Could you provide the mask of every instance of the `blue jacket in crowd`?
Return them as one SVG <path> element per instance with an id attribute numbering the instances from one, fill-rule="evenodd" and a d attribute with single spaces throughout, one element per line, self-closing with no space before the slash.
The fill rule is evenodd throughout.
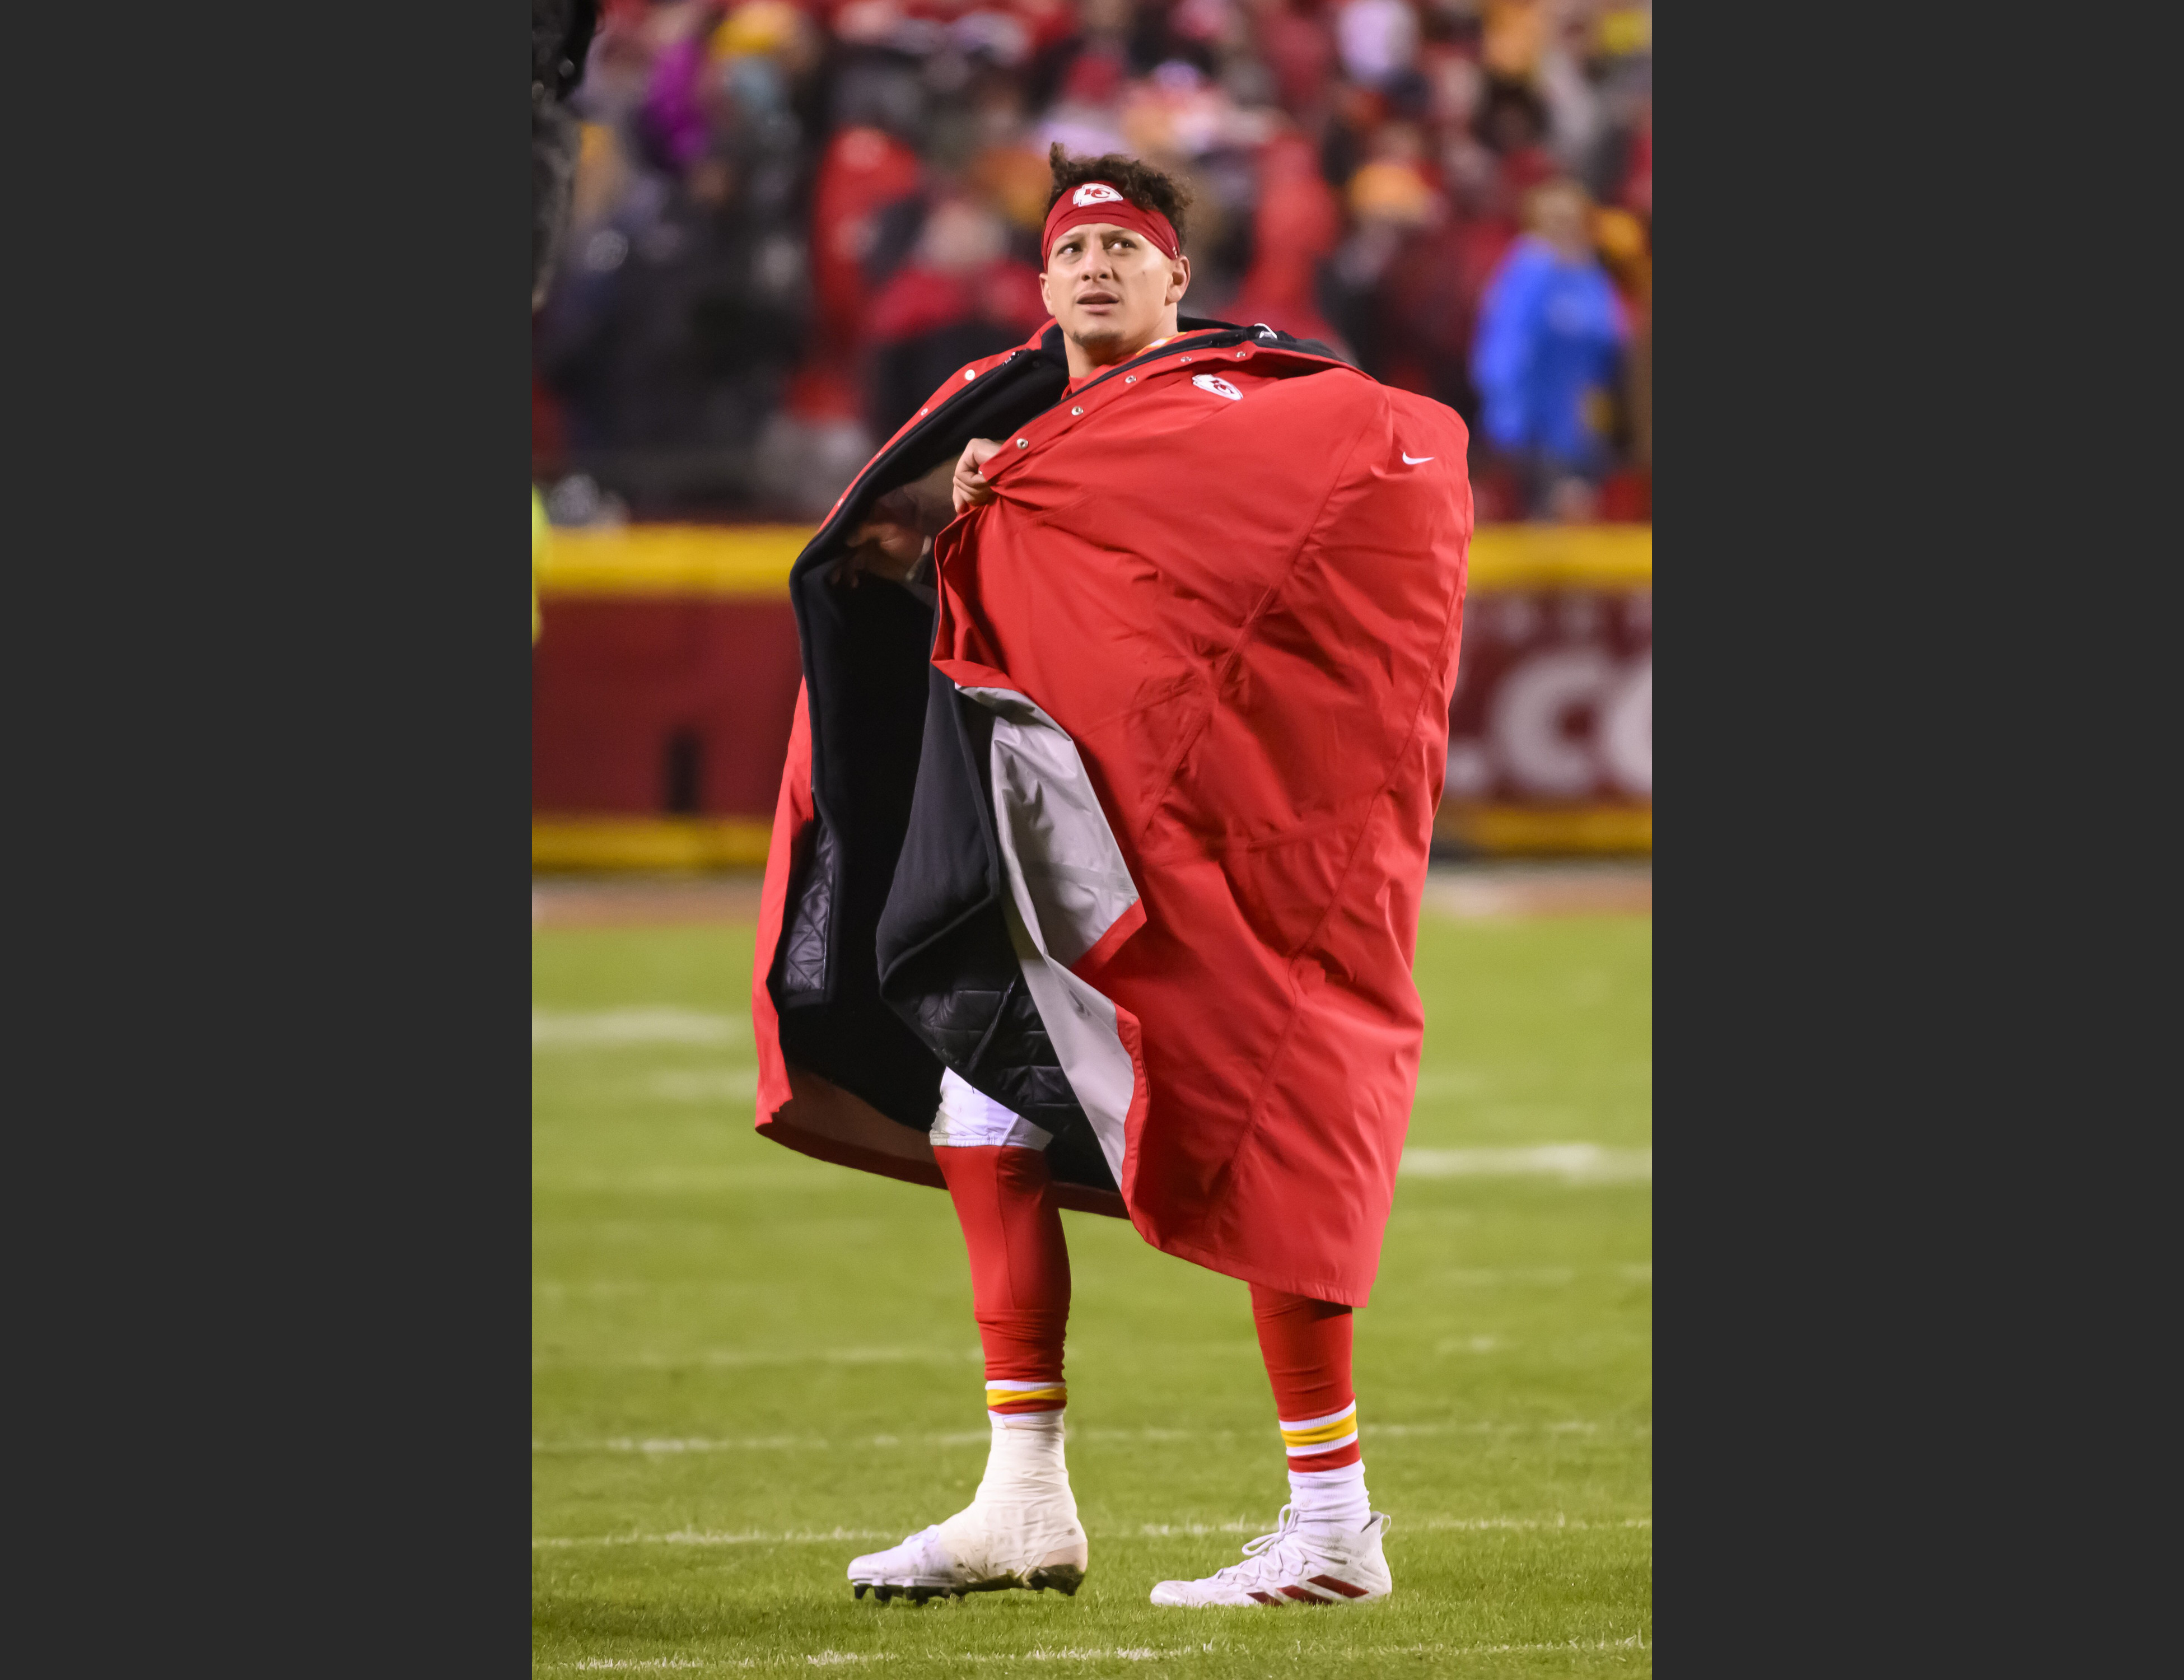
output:
<path id="1" fill-rule="evenodd" d="M 1517 242 L 1490 281 L 1482 298 L 1473 351 L 1473 381 L 1481 398 L 1480 426 L 1490 442 L 1504 450 L 1540 450 L 1574 468 L 1596 471 L 1604 465 L 1606 442 L 1587 420 L 1585 398 L 1591 388 L 1612 388 L 1626 326 L 1611 280 L 1596 260 L 1567 264 L 1543 241 L 1528 235 Z"/>

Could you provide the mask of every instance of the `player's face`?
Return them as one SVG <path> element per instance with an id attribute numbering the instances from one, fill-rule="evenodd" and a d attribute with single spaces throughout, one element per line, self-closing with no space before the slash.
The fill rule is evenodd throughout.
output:
<path id="1" fill-rule="evenodd" d="M 1090 223 L 1067 231 L 1054 242 L 1040 281 L 1045 305 L 1067 337 L 1106 359 L 1117 353 L 1131 353 L 1168 329 L 1173 312 L 1189 286 L 1190 267 L 1188 258 L 1169 259 L 1141 235 L 1128 228 Z"/>

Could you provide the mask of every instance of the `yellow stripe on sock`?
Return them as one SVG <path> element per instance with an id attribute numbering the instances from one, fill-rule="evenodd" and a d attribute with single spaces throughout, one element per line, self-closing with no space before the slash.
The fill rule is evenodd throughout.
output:
<path id="1" fill-rule="evenodd" d="M 1281 1432 L 1286 1448 L 1293 1450 L 1317 1446 L 1336 1441 L 1357 1432 L 1355 1405 L 1334 1420 L 1312 1427 L 1295 1429 L 1282 1427 Z"/>
<path id="2" fill-rule="evenodd" d="M 1067 1392 L 1066 1384 L 1027 1389 L 988 1388 L 987 1392 L 987 1405 L 989 1410 L 1029 1402 L 1050 1402 L 1057 1407 L 1066 1405 Z"/>

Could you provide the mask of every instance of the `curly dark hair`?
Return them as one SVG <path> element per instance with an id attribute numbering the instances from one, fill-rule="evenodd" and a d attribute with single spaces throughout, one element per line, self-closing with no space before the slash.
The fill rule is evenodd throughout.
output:
<path id="1" fill-rule="evenodd" d="M 1113 153 L 1094 158 L 1071 157 L 1058 141 L 1050 147 L 1049 160 L 1053 181 L 1047 208 L 1049 213 L 1066 192 L 1089 181 L 1103 181 L 1112 185 L 1140 209 L 1157 210 L 1173 225 L 1179 245 L 1185 236 L 1185 214 L 1191 202 L 1191 192 L 1184 184 L 1129 156 Z"/>

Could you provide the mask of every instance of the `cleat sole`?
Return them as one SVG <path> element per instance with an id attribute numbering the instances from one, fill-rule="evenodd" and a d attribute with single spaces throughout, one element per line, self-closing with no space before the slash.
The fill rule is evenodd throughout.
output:
<path id="1" fill-rule="evenodd" d="M 1068 1597 L 1073 1597 L 1083 1583 L 1086 1572 L 1083 1567 L 1069 1565 L 1052 1565 L 1036 1569 L 1031 1574 L 1027 1583 L 1031 1588 L 1042 1592 L 1050 1588 Z"/>
<path id="2" fill-rule="evenodd" d="M 1083 1562 L 1050 1561 L 1028 1570 L 1011 1570 L 972 1582 L 921 1583 L 911 1582 L 851 1581 L 854 1597 L 861 1601 L 869 1591 L 877 1603 L 887 1604 L 903 1597 L 921 1606 L 935 1598 L 947 1599 L 961 1598 L 970 1594 L 1020 1589 L 1043 1592 L 1051 1588 L 1067 1597 L 1075 1597 L 1089 1572 Z M 1078 1547 L 1075 1555 L 1083 1556 L 1083 1548 Z"/>
<path id="3" fill-rule="evenodd" d="M 930 1591 L 956 1596 L 1017 1589 L 1042 1592 L 1051 1588 L 1072 1598 L 1082 1584 L 1087 1572 L 1084 1566 L 1066 1564 L 1043 1566 L 1028 1572 L 1011 1571 L 947 1588 L 933 1588 Z"/>
<path id="4" fill-rule="evenodd" d="M 961 1596 L 965 1591 L 980 1589 L 944 1585 L 916 1585 L 882 1583 L 852 1583 L 853 1596 L 861 1601 L 869 1591 L 876 1603 L 886 1605 L 898 1599 L 904 1599 L 920 1607 L 934 1598 L 946 1599 Z M 1015 1584 L 1005 1582 L 992 1584 L 999 1585 Z"/>

